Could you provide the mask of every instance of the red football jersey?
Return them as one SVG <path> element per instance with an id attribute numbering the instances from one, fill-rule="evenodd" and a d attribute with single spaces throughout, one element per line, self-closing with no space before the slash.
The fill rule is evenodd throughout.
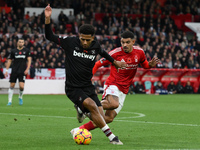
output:
<path id="1" fill-rule="evenodd" d="M 121 91 L 126 94 L 128 93 L 129 89 L 129 87 L 131 84 L 135 75 L 139 64 L 144 62 L 146 59 L 146 57 L 144 51 L 138 46 L 133 46 L 133 51 L 130 53 L 125 53 L 122 48 L 123 47 L 119 47 L 109 52 L 109 53 L 115 60 L 128 63 L 126 64 L 129 66 L 125 68 L 127 69 L 119 69 L 119 71 L 117 71 L 117 70 L 113 64 L 111 66 L 110 74 L 105 83 L 107 85 L 116 85 L 120 91 Z M 104 66 L 109 64 L 111 63 L 107 60 L 103 58 L 97 63 L 95 65 L 94 69 L 96 69 L 102 66 Z M 95 71 L 93 70 L 93 72 L 97 72 Z"/>

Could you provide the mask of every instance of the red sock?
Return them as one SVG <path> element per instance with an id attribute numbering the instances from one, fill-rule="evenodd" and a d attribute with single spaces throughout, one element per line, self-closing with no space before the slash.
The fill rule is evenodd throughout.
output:
<path id="1" fill-rule="evenodd" d="M 96 128 L 93 124 L 92 121 L 89 121 L 89 122 L 79 127 L 79 129 L 86 129 L 90 131 L 91 130 L 95 129 Z"/>

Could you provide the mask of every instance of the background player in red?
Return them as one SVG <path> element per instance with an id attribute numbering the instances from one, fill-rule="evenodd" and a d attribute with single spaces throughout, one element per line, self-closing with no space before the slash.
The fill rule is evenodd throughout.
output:
<path id="1" fill-rule="evenodd" d="M 115 59 L 119 61 L 126 62 L 128 66 L 124 69 L 119 69 L 117 70 L 112 64 L 111 67 L 110 74 L 104 85 L 104 92 L 103 94 L 101 103 L 105 111 L 105 119 L 106 123 L 108 123 L 112 122 L 122 108 L 124 103 L 125 97 L 129 90 L 129 86 L 131 85 L 139 64 L 145 69 L 149 69 L 155 66 L 160 61 L 159 59 L 155 57 L 150 61 L 148 62 L 145 55 L 144 51 L 138 46 L 134 46 L 135 41 L 134 38 L 134 34 L 130 31 L 125 31 L 125 32 L 121 34 L 121 44 L 122 46 L 115 49 L 109 52 L 110 55 Z M 96 74 L 95 73 L 99 67 L 104 66 L 110 64 L 107 60 L 103 59 L 102 59 L 97 62 L 96 63 L 93 69 L 93 74 Z M 95 129 L 96 125 L 91 121 L 89 121 L 89 122 L 79 127 L 81 130 L 81 128 L 85 128 L 89 130 Z M 81 116 L 84 117 L 84 115 Z"/>

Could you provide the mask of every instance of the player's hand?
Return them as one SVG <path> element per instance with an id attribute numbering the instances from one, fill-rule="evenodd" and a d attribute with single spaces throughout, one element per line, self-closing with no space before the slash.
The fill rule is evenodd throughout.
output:
<path id="1" fill-rule="evenodd" d="M 113 63 L 116 68 L 117 69 L 122 68 L 120 69 L 125 69 L 127 66 L 126 62 L 116 61 L 116 59 Z"/>
<path id="2" fill-rule="evenodd" d="M 156 66 L 156 64 L 160 63 L 160 59 L 158 59 L 158 58 L 154 56 L 152 59 L 152 60 L 149 61 L 149 66 L 152 67 Z"/>
<path id="3" fill-rule="evenodd" d="M 8 71 L 6 71 L 4 75 L 6 78 L 8 75 Z"/>
<path id="4" fill-rule="evenodd" d="M 28 70 L 25 70 L 24 73 L 26 76 L 28 74 Z"/>
<path id="5" fill-rule="evenodd" d="M 51 9 L 50 4 L 48 4 L 45 9 L 45 18 L 50 18 L 52 13 L 52 7 Z"/>

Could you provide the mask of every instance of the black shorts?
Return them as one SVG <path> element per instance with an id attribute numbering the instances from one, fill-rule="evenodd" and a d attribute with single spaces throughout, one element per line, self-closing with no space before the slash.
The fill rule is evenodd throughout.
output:
<path id="1" fill-rule="evenodd" d="M 86 113 L 90 112 L 85 108 L 83 106 L 83 104 L 82 104 L 85 99 L 89 97 L 95 102 L 98 107 L 101 106 L 102 106 L 100 102 L 96 93 L 95 94 L 95 90 L 94 86 L 89 86 L 91 87 L 77 88 L 65 87 L 65 90 L 66 94 L 71 101 L 79 107 L 82 111 L 83 113 L 87 112 Z"/>
<path id="2" fill-rule="evenodd" d="M 10 80 L 9 82 L 14 83 L 16 83 L 17 78 L 18 79 L 20 83 L 21 82 L 25 82 L 26 76 L 25 77 L 24 73 L 11 73 Z"/>

